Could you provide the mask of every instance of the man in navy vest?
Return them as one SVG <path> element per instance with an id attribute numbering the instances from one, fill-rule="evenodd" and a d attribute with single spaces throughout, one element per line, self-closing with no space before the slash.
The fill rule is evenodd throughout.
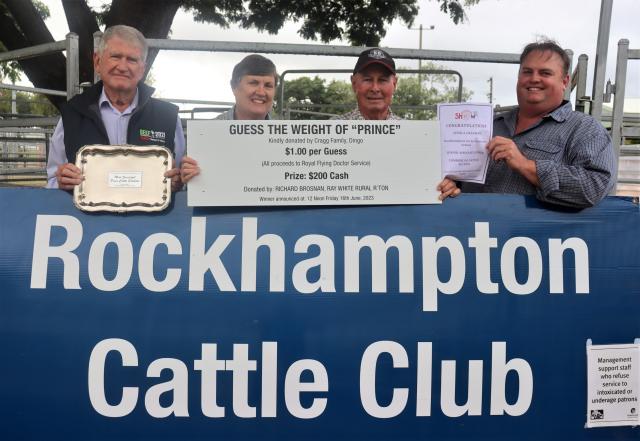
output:
<path id="1" fill-rule="evenodd" d="M 150 145 L 159 145 L 169 148 L 175 156 L 174 168 L 164 175 L 172 180 L 172 188 L 175 192 L 182 186 L 179 173 L 179 165 L 185 149 L 184 135 L 176 106 L 150 97 L 155 90 L 142 82 L 148 48 L 144 35 L 130 26 L 118 25 L 106 29 L 101 42 L 94 56 L 94 68 L 102 80 L 70 100 L 61 110 L 61 118 L 52 137 L 47 165 L 48 187 L 71 190 L 82 181 L 81 170 L 74 165 L 77 151 L 83 146 L 91 144 L 116 145 L 128 144 L 141 146 Z"/>

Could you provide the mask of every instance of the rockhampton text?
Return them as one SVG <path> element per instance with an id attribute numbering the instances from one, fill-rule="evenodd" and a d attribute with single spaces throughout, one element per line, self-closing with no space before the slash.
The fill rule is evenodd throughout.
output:
<path id="1" fill-rule="evenodd" d="M 565 294 L 565 261 L 576 279 L 572 285 L 576 294 L 589 294 L 589 253 L 587 243 L 579 237 L 549 238 L 543 248 L 531 237 L 512 237 L 502 243 L 492 236 L 490 222 L 474 222 L 474 235 L 464 242 L 453 236 L 421 237 L 419 242 L 401 234 L 388 237 L 373 235 L 342 237 L 343 273 L 342 288 L 336 278 L 336 245 L 331 237 L 320 234 L 309 234 L 298 237 L 293 246 L 293 253 L 305 258 L 298 261 L 287 275 L 285 256 L 292 246 L 279 235 L 266 232 L 258 235 L 258 217 L 242 217 L 241 238 L 233 234 L 221 234 L 207 241 L 207 217 L 192 217 L 188 252 L 177 236 L 164 232 L 154 233 L 145 238 L 136 252 L 130 237 L 120 232 L 104 232 L 91 240 L 87 261 L 81 265 L 78 250 L 83 241 L 83 225 L 78 218 L 68 215 L 38 215 L 35 228 L 30 285 L 31 289 L 46 289 L 49 276 L 49 263 L 54 260 L 63 262 L 63 289 L 80 290 L 80 270 L 86 267 L 89 283 L 96 289 L 102 291 L 117 291 L 125 288 L 132 278 L 136 253 L 138 278 L 144 288 L 152 292 L 167 292 L 175 289 L 184 277 L 188 280 L 188 291 L 199 292 L 256 292 L 258 252 L 261 248 L 269 252 L 268 268 L 260 268 L 261 272 L 269 275 L 268 292 L 283 293 L 288 280 L 297 293 L 313 295 L 341 292 L 351 295 L 360 292 L 361 251 L 368 249 L 371 257 L 371 293 L 388 293 L 388 252 L 397 257 L 397 293 L 415 293 L 416 279 L 421 276 L 422 293 L 422 310 L 426 312 L 438 311 L 438 295 L 455 295 L 463 289 L 467 273 L 465 246 L 472 250 L 475 262 L 475 282 L 478 293 L 485 295 L 500 294 L 499 282 L 491 279 L 492 265 L 499 265 L 501 282 L 506 292 L 520 296 L 532 294 L 541 287 L 544 271 L 548 271 L 548 294 Z M 188 268 L 166 267 L 156 255 L 188 255 Z M 117 250 L 114 277 L 105 274 L 105 253 L 110 246 Z M 241 248 L 240 261 L 233 261 L 223 255 L 229 246 L 235 246 L 239 240 Z M 61 243 L 51 242 L 52 231 L 56 229 L 63 229 L 66 239 Z M 227 266 L 240 267 L 240 281 L 233 281 Z M 421 253 L 421 269 L 414 266 L 414 250 L 417 246 Z M 451 270 L 445 276 L 438 271 L 439 262 Z M 516 264 L 516 255 L 523 257 L 527 265 Z M 492 261 L 492 249 L 500 256 Z M 206 277 L 209 272 L 215 285 Z"/>

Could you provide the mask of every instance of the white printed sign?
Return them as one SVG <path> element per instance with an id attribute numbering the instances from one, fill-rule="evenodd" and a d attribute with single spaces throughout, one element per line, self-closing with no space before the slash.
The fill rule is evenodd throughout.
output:
<path id="1" fill-rule="evenodd" d="M 640 391 L 639 387 L 640 367 L 640 344 L 629 344 L 625 345 L 593 345 L 587 346 L 587 373 L 588 383 L 587 406 L 587 422 L 586 427 L 623 426 L 636 425 L 640 424 L 639 407 Z"/>
<path id="2" fill-rule="evenodd" d="M 448 177 L 455 180 L 478 183 L 484 183 L 489 162 L 489 157 L 486 147 L 492 136 L 493 122 L 493 110 L 491 104 L 453 103 L 438 104 L 438 119 L 440 123 L 442 158 L 442 171 L 443 177 Z"/>
<path id="3" fill-rule="evenodd" d="M 419 121 L 196 121 L 188 121 L 189 155 L 198 161 L 202 173 L 188 183 L 188 204 L 192 206 L 324 205 L 403 204 L 420 204 L 439 203 L 437 186 L 441 179 L 440 165 L 439 127 L 437 122 Z"/>

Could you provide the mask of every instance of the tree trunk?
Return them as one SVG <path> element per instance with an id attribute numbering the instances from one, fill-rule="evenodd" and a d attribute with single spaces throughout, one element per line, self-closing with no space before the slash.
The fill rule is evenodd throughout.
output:
<path id="1" fill-rule="evenodd" d="M 139 30 L 148 38 L 167 38 L 174 18 L 181 4 L 180 0 L 153 1 L 149 0 L 114 0 L 105 18 L 105 25 L 126 24 Z M 0 15 L 0 39 L 9 51 L 55 41 L 31 1 L 19 0 L 3 0 L 12 17 Z M 93 81 L 93 32 L 99 30 L 96 20 L 85 1 L 71 0 L 62 0 L 70 30 L 79 35 L 80 57 L 80 81 Z M 19 61 L 20 66 L 35 87 L 66 91 L 66 60 L 62 52 Z M 58 108 L 65 101 L 65 97 L 49 96 L 49 100 Z M 147 59 L 147 74 L 153 63 L 157 50 L 149 52 Z"/>
<path id="2" fill-rule="evenodd" d="M 17 0 L 4 0 L 4 4 L 15 21 L 12 21 L 10 17 L 0 16 L 0 39 L 9 51 L 36 45 L 54 42 L 53 38 L 31 1 Z M 19 61 L 20 66 L 35 87 L 66 91 L 66 60 L 62 52 Z M 48 96 L 49 100 L 57 107 L 65 101 L 65 97 Z"/>
<path id="3" fill-rule="evenodd" d="M 100 30 L 99 29 L 95 16 L 84 0 L 62 0 L 62 4 L 70 31 L 79 35 L 79 72 L 80 82 L 93 82 L 93 33 Z"/>

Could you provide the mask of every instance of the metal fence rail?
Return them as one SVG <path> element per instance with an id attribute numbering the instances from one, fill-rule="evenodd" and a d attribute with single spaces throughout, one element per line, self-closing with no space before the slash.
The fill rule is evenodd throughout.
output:
<path id="1" fill-rule="evenodd" d="M 586 95 L 587 81 L 588 56 L 582 53 L 578 58 L 578 62 L 571 76 L 571 84 L 569 90 L 569 95 L 573 89 L 576 89 L 575 104 L 575 110 L 585 113 L 586 109 L 586 104 L 591 99 Z"/>
<path id="2" fill-rule="evenodd" d="M 625 39 L 621 39 L 618 43 L 617 61 L 616 65 L 615 84 L 611 87 L 614 94 L 611 133 L 616 158 L 620 158 L 620 149 L 623 133 L 624 102 L 625 94 L 627 71 L 628 62 L 631 60 L 640 60 L 640 49 L 629 49 L 629 40 Z"/>
<path id="3" fill-rule="evenodd" d="M 150 48 L 170 50 L 219 52 L 264 53 L 306 55 L 339 56 L 357 57 L 366 47 L 360 47 L 333 45 L 270 43 L 221 41 L 185 40 L 160 39 L 147 39 Z M 453 51 L 397 48 L 384 48 L 393 58 L 404 59 L 447 61 L 460 61 L 517 64 L 519 60 L 519 54 L 483 52 Z"/>
<path id="4" fill-rule="evenodd" d="M 624 105 L 628 63 L 633 60 L 640 60 L 640 49 L 629 49 L 629 40 L 621 39 L 618 43 L 615 82 L 611 87 L 611 91 L 614 95 L 613 106 L 611 118 L 611 136 L 618 169 L 616 173 L 616 181 L 620 184 L 632 184 L 638 187 L 635 194 L 640 194 L 640 161 L 636 161 L 637 147 L 623 144 L 626 139 L 636 139 L 640 141 L 640 130 L 639 117 L 625 118 L 624 113 Z"/>
<path id="5" fill-rule="evenodd" d="M 297 44 L 220 41 L 189 40 L 148 39 L 149 47 L 154 49 L 188 51 L 261 53 L 307 55 L 357 57 L 366 47 L 360 47 L 332 45 Z M 485 63 L 512 64 L 518 64 L 520 54 L 512 53 L 479 52 L 441 50 L 394 48 L 384 48 L 392 57 L 399 59 Z M 586 91 L 586 66 L 574 74 L 580 76 L 577 80 L 577 84 L 584 82 Z M 94 48 L 101 37 L 101 32 L 95 32 L 94 37 Z M 567 50 L 568 57 L 573 61 L 573 51 Z M 565 98 L 569 99 L 572 88 L 568 88 Z"/>
<path id="6" fill-rule="evenodd" d="M 0 185 L 9 183 L 42 181 L 46 179 L 46 171 L 44 167 L 33 168 L 16 167 L 17 164 L 38 163 L 45 163 L 48 149 L 49 137 L 52 132 L 52 127 L 56 125 L 59 117 L 38 117 L 19 115 L 12 115 L 20 118 L 0 119 L 0 141 L 5 149 L 8 142 L 14 143 L 31 144 L 36 143 L 45 144 L 45 154 L 38 158 L 32 156 L 26 153 L 11 153 L 3 150 L 0 159 L 0 164 L 10 166 L 0 170 Z M 80 92 L 79 77 L 79 42 L 77 34 L 69 32 L 63 40 L 0 53 L 0 62 L 15 61 L 32 58 L 59 52 L 66 52 L 66 89 L 62 91 L 42 88 L 18 86 L 0 83 L 0 89 L 37 93 L 46 95 L 63 96 L 69 99 Z M 21 134 L 35 134 L 45 134 L 42 138 L 25 137 L 17 136 Z"/>
<path id="7" fill-rule="evenodd" d="M 154 49 L 189 51 L 257 53 L 352 57 L 357 57 L 364 47 L 332 45 L 269 43 L 190 40 L 148 39 L 149 46 Z M 603 45 L 608 39 L 612 0 L 602 0 L 594 83 L 594 91 L 592 99 L 586 96 L 587 66 L 588 60 L 585 54 L 578 57 L 577 64 L 573 71 L 573 52 L 566 50 L 572 62 L 571 69 L 571 86 L 564 94 L 568 99 L 572 90 L 576 91 L 575 106 L 577 110 L 586 111 L 586 102 L 591 102 L 590 111 L 597 113 L 602 101 L 600 79 L 603 74 L 602 65 L 606 58 L 606 49 L 602 50 Z M 1 88 L 57 95 L 65 95 L 68 99 L 80 92 L 78 65 L 78 35 L 69 32 L 64 40 L 8 52 L 0 53 L 0 61 L 19 60 L 66 50 L 67 60 L 66 91 L 62 91 L 6 85 L 0 85 Z M 519 54 L 511 53 L 479 52 L 396 48 L 385 48 L 393 57 L 398 59 L 511 64 L 519 64 Z M 619 44 L 616 76 L 614 108 L 612 118 L 612 136 L 617 157 L 621 154 L 620 146 L 623 135 L 623 104 L 627 61 L 640 59 L 640 50 L 628 49 L 628 40 L 621 40 Z M 51 127 L 57 123 L 57 118 L 28 118 L 24 119 L 0 120 L 0 127 L 12 127 L 12 132 L 27 131 L 35 127 Z M 233 103 L 221 102 L 206 102 L 199 100 L 189 100 L 169 99 L 168 101 L 191 104 L 210 104 L 222 109 Z M 98 32 L 93 35 L 95 46 L 102 34 Z M 207 109 L 198 109 L 190 112 L 192 116 Z M 462 79 L 460 75 L 459 89 L 462 89 Z"/>
<path id="8" fill-rule="evenodd" d="M 17 86 L 4 83 L 0 83 L 0 89 L 3 89 L 36 93 L 48 95 L 61 96 L 67 96 L 67 91 L 60 91 L 51 89 L 37 88 L 33 87 Z"/>
<path id="9" fill-rule="evenodd" d="M 68 33 L 63 40 L 50 43 L 37 45 L 26 48 L 10 51 L 0 53 L 0 62 L 11 61 L 15 61 L 32 58 L 62 51 L 66 51 L 66 91 L 52 91 L 55 96 L 61 94 L 69 99 L 80 92 L 79 77 L 79 42 L 78 35 L 74 33 Z M 24 90 L 33 92 L 46 94 L 50 92 L 44 92 L 45 88 L 38 92 L 32 88 L 12 89 L 15 90 Z M 0 85 L 0 88 L 10 88 L 6 85 Z"/>

